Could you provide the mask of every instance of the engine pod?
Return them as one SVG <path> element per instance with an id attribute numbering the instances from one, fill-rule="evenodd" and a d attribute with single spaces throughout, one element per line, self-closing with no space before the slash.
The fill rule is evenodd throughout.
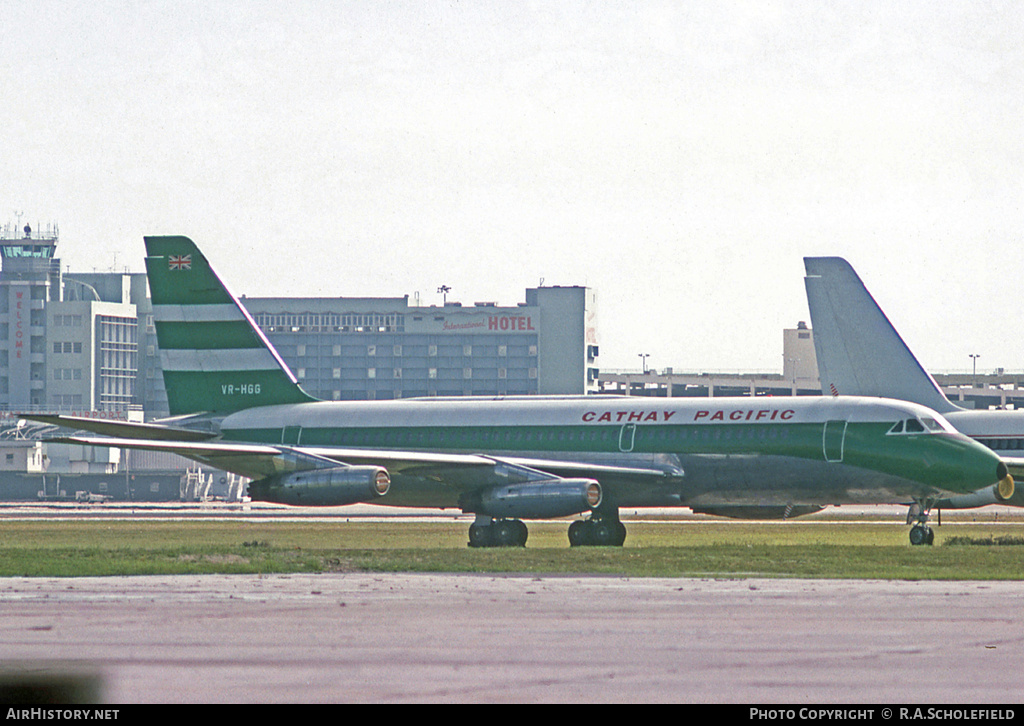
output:
<path id="1" fill-rule="evenodd" d="M 592 479 L 553 479 L 496 487 L 478 493 L 462 504 L 464 511 L 501 518 L 534 518 L 539 519 L 569 516 L 594 509 L 602 502 L 602 492 L 599 483 Z"/>
<path id="2" fill-rule="evenodd" d="M 249 488 L 250 496 L 253 500 L 305 506 L 339 506 L 372 501 L 387 494 L 390 487 L 390 476 L 385 468 L 372 466 L 354 466 L 311 470 L 272 477 L 250 483 Z"/>

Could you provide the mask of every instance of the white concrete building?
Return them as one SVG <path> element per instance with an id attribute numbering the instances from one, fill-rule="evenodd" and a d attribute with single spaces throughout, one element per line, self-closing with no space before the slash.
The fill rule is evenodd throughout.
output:
<path id="1" fill-rule="evenodd" d="M 595 292 L 586 287 L 539 287 L 526 290 L 525 301 L 509 308 L 488 302 L 466 306 L 450 302 L 442 306 L 410 306 L 408 298 L 242 298 L 243 303 L 310 395 L 329 400 L 393 399 L 424 396 L 582 394 L 596 390 L 598 349 Z"/>

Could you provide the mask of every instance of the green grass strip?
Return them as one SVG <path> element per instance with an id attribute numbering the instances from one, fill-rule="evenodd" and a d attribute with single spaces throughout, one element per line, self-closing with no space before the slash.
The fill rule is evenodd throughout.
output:
<path id="1" fill-rule="evenodd" d="M 999 538 L 1023 539 L 1024 525 L 963 524 L 938 527 L 935 547 L 910 547 L 905 527 L 887 523 L 842 523 L 626 522 L 629 533 L 625 548 L 568 548 L 565 522 L 531 522 L 527 548 L 478 550 L 466 547 L 466 522 L 317 522 L 149 521 L 0 521 L 0 576 L 58 577 L 175 574 L 259 574 L 312 572 L 415 572 L 610 575 L 633 577 L 768 577 L 936 580 L 1019 580 L 1024 572 L 1024 547 L 1007 547 Z M 958 537 L 973 539 L 972 546 L 951 543 Z"/>

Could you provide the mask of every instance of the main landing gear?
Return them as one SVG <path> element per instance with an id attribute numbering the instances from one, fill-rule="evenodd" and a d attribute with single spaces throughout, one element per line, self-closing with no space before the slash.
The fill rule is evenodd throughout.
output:
<path id="1" fill-rule="evenodd" d="M 481 547 L 520 547 L 525 546 L 528 535 L 528 528 L 521 520 L 515 519 L 493 518 L 486 515 L 477 515 L 476 519 L 469 529 L 469 546 L 474 548 Z"/>
<path id="2" fill-rule="evenodd" d="M 911 545 L 933 545 L 934 539 L 934 532 L 927 523 L 931 506 L 931 503 L 923 500 L 916 500 L 911 506 L 907 516 L 907 525 L 916 520 L 910 531 L 909 537 Z"/>
<path id="3" fill-rule="evenodd" d="M 594 512 L 588 519 L 572 521 L 568 531 L 570 546 L 605 546 L 622 547 L 626 537 L 626 529 L 619 519 L 617 509 L 601 514 Z M 478 515 L 469 530 L 469 547 L 475 548 L 506 547 L 525 547 L 528 535 L 527 526 L 519 519 L 494 518 L 487 515 Z"/>
<path id="4" fill-rule="evenodd" d="M 571 523 L 568 532 L 570 546 L 607 546 L 622 547 L 626 537 L 626 529 L 619 519 L 617 509 L 610 512 L 601 514 L 594 512 L 587 520 L 576 520 Z"/>

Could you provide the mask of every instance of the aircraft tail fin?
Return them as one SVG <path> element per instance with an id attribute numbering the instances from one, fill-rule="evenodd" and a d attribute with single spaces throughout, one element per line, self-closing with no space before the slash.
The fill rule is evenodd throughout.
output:
<path id="1" fill-rule="evenodd" d="M 155 325 L 171 416 L 201 412 L 223 414 L 256 406 L 315 401 L 299 387 L 297 380 L 246 310 L 220 279 L 193 241 L 183 236 L 153 236 L 144 238 L 147 252 L 146 265 L 153 305 Z"/>
<path id="2" fill-rule="evenodd" d="M 804 257 L 806 273 L 805 284 L 812 323 L 814 343 L 823 393 L 884 397 L 920 403 L 943 414 L 961 409 L 948 400 L 934 379 L 920 364 L 866 288 L 854 269 L 846 260 L 836 257 Z"/>

